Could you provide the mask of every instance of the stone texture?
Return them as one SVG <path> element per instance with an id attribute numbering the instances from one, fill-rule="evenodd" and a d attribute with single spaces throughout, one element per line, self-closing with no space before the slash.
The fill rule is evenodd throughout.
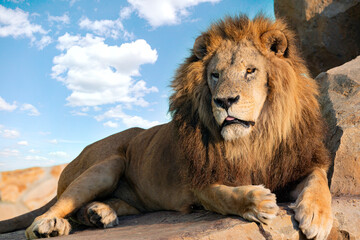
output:
<path id="1" fill-rule="evenodd" d="M 247 222 L 236 216 L 224 216 L 204 211 L 199 211 L 189 214 L 183 214 L 176 212 L 157 212 L 133 216 L 121 217 L 119 227 L 108 229 L 81 229 L 77 228 L 71 235 L 61 237 L 61 239 L 75 240 L 116 239 L 139 240 L 148 239 L 158 240 L 163 239 L 183 240 L 190 239 L 208 240 L 215 239 L 248 239 L 259 240 L 263 239 L 282 240 L 294 240 L 305 239 L 304 235 L 299 232 L 297 223 L 294 219 L 292 210 L 283 205 L 277 217 L 270 225 L 261 225 L 251 222 Z M 360 235 L 360 221 L 360 198 L 334 198 L 333 203 L 334 215 L 337 219 L 330 236 L 328 240 L 357 239 Z M 19 239 L 25 239 L 23 230 L 18 232 L 4 234 L 0 235 L 0 240 Z"/>
<path id="2" fill-rule="evenodd" d="M 0 176 L 0 195 L 1 201 L 10 202 L 16 202 L 19 197 L 28 187 L 30 185 L 37 180 L 44 174 L 44 170 L 38 166 L 33 168 L 23 169 L 14 171 L 2 172 Z M 21 179 L 20 181 L 19 176 Z"/>
<path id="3" fill-rule="evenodd" d="M 66 165 L 58 165 L 58 166 L 42 168 L 37 167 L 0 173 L 0 220 L 3 220 L 17 216 L 40 207 L 44 205 L 53 198 L 56 194 L 57 182 L 61 172 Z"/>
<path id="4" fill-rule="evenodd" d="M 331 188 L 332 195 L 342 195 L 346 194 L 355 195 L 360 195 L 360 56 L 355 59 L 341 66 L 332 69 L 319 75 L 316 79 L 319 83 L 321 92 L 320 101 L 322 113 L 328 125 L 328 129 L 329 133 L 327 141 L 328 147 L 334 160 L 333 166 L 330 172 Z"/>
<path id="5" fill-rule="evenodd" d="M 31 210 L 36 209 L 46 204 L 47 203 L 56 195 L 57 189 L 58 176 L 56 177 L 50 177 L 47 179 L 45 179 L 34 188 L 29 189 L 29 190 L 25 196 L 23 196 L 22 201 L 25 205 L 27 207 Z"/>
<path id="6" fill-rule="evenodd" d="M 342 198 L 334 198 L 332 205 L 334 215 L 337 220 L 340 232 L 344 236 L 349 236 L 349 239 L 360 239 L 360 198 Z"/>
<path id="7" fill-rule="evenodd" d="M 360 54 L 360 0 L 275 0 L 274 3 L 275 14 L 277 18 L 284 18 L 296 32 L 299 38 L 299 43 L 313 77 L 320 73 L 326 71 L 331 68 L 338 66 L 354 58 Z"/>

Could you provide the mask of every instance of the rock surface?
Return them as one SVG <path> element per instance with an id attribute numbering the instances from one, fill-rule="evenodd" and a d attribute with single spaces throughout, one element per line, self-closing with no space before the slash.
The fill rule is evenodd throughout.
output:
<path id="1" fill-rule="evenodd" d="M 198 239 L 202 240 L 217 239 L 251 239 L 256 240 L 267 239 L 278 240 L 283 239 L 294 240 L 305 239 L 304 235 L 299 232 L 297 223 L 294 219 L 292 210 L 283 205 L 276 219 L 269 225 L 262 225 L 245 221 L 238 217 L 234 216 L 224 216 L 204 211 L 199 211 L 189 214 L 183 214 L 175 212 L 157 212 L 134 216 L 121 217 L 119 227 L 108 229 L 87 229 L 75 232 L 68 236 L 61 237 L 61 239 L 68 240 L 74 239 L 79 240 L 105 239 L 125 239 L 129 240 L 158 239 Z M 360 204 L 360 198 L 349 199 L 347 198 L 335 198 L 333 202 L 334 215 L 337 219 L 328 240 L 357 239 L 360 237 Z M 0 235 L 0 240 L 21 239 L 25 239 L 24 230 Z"/>
<path id="2" fill-rule="evenodd" d="M 338 66 L 348 61 L 353 59 L 360 54 L 360 0 L 275 0 L 274 3 L 275 14 L 277 18 L 284 18 L 296 32 L 299 38 L 300 45 L 311 72 L 314 77 L 320 73 L 326 71 L 331 68 Z"/>
<path id="3" fill-rule="evenodd" d="M 12 171 L 4 172 L 0 172 L 0 220 L 8 219 L 38 208 L 44 205 L 52 199 L 56 194 L 57 182 L 61 172 L 66 165 L 58 165 L 58 166 L 43 168 L 37 167 Z"/>
<path id="4" fill-rule="evenodd" d="M 330 172 L 331 188 L 332 195 L 360 195 L 360 55 L 357 58 L 341 66 L 332 69 L 319 75 L 316 79 L 320 86 L 321 94 L 320 101 L 323 115 L 328 125 L 329 135 L 327 141 L 328 146 L 334 160 L 334 165 Z"/>

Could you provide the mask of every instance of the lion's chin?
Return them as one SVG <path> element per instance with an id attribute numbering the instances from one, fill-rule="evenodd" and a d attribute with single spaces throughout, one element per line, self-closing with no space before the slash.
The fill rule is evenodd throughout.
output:
<path id="1" fill-rule="evenodd" d="M 230 125 L 229 125 L 222 127 L 221 134 L 225 141 L 230 141 L 234 140 L 247 136 L 252 130 L 252 126 L 249 127 L 245 127 L 240 124 L 232 124 Z"/>

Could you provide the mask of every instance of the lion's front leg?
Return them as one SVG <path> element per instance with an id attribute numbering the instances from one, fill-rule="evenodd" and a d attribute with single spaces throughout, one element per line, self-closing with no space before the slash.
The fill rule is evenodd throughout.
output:
<path id="1" fill-rule="evenodd" d="M 229 214 L 238 215 L 250 221 L 254 221 L 258 222 L 267 223 L 276 217 L 276 215 L 279 209 L 276 203 L 276 196 L 270 192 L 270 190 L 265 188 L 261 185 L 251 185 L 235 187 L 229 187 L 224 185 L 214 184 L 202 190 L 198 190 L 194 191 L 202 205 L 207 209 L 225 215 Z"/>
<path id="2" fill-rule="evenodd" d="M 331 208 L 331 195 L 328 186 L 326 172 L 322 169 L 316 168 L 309 176 L 301 182 L 292 194 L 298 195 L 296 202 L 290 206 L 295 212 L 295 218 L 299 223 L 299 227 L 308 239 L 322 240 L 327 238 L 331 230 L 333 222 L 333 218 Z"/>

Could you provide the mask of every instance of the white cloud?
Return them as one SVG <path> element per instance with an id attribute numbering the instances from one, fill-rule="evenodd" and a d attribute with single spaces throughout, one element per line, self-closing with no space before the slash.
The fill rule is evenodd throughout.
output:
<path id="1" fill-rule="evenodd" d="M 93 109 L 95 111 L 101 111 L 103 109 L 97 106 L 94 106 Z"/>
<path id="2" fill-rule="evenodd" d="M 31 149 L 28 151 L 31 153 L 39 153 L 40 151 L 39 150 Z"/>
<path id="3" fill-rule="evenodd" d="M 29 145 L 27 141 L 20 141 L 16 144 L 23 146 L 28 146 Z"/>
<path id="4" fill-rule="evenodd" d="M 11 139 L 12 138 L 16 138 L 20 136 L 20 133 L 16 130 L 4 129 L 0 129 L 0 135 L 5 138 Z"/>
<path id="5" fill-rule="evenodd" d="M 27 111 L 29 116 L 39 116 L 40 114 L 36 107 L 33 106 L 33 105 L 26 103 L 22 105 L 20 109 L 22 111 Z"/>
<path id="6" fill-rule="evenodd" d="M 21 3 L 25 1 L 26 0 L 6 0 L 9 2 L 17 3 Z"/>
<path id="7" fill-rule="evenodd" d="M 38 48 L 39 49 L 41 50 L 48 45 L 53 41 L 51 37 L 46 35 L 47 36 L 43 36 L 40 40 L 35 43 L 35 44 Z"/>
<path id="8" fill-rule="evenodd" d="M 44 136 L 52 134 L 51 133 L 51 132 L 46 131 L 48 132 L 44 131 L 46 132 L 43 131 L 40 131 L 39 134 Z"/>
<path id="9" fill-rule="evenodd" d="M 7 148 L 0 151 L 0 156 L 4 157 L 17 156 L 19 155 L 19 151 L 15 149 L 9 149 Z"/>
<path id="10" fill-rule="evenodd" d="M 48 15 L 48 21 L 51 23 L 55 23 L 53 22 L 64 24 L 68 24 L 70 23 L 70 19 L 68 15 L 68 13 L 65 13 L 61 16 L 54 16 Z"/>
<path id="11" fill-rule="evenodd" d="M 25 156 L 25 160 L 37 161 L 41 160 L 39 161 L 48 161 L 49 159 L 45 157 L 37 155 L 27 155 L 29 156 Z"/>
<path id="12" fill-rule="evenodd" d="M 120 18 L 123 19 L 128 19 L 133 11 L 134 9 L 131 7 L 125 7 L 121 9 L 120 14 Z"/>
<path id="13" fill-rule="evenodd" d="M 126 114 L 122 111 L 122 107 L 119 105 L 113 108 L 112 108 L 103 114 L 97 116 L 94 118 L 98 121 L 102 121 L 106 119 L 112 118 L 113 119 L 120 120 L 124 123 L 126 127 L 138 127 L 149 128 L 156 125 L 160 124 L 160 122 L 156 121 L 151 121 L 151 122 L 142 118 L 138 116 L 131 116 Z"/>
<path id="14" fill-rule="evenodd" d="M 153 1 L 145 0 L 128 0 L 132 8 L 137 12 L 140 17 L 145 19 L 149 22 L 151 26 L 156 27 L 163 25 L 170 25 L 179 24 L 182 18 L 186 17 L 190 14 L 188 9 L 202 3 L 209 2 L 214 4 L 222 0 L 151 0 Z M 127 16 L 128 13 L 125 11 L 130 11 L 125 9 L 123 15 Z"/>
<path id="15" fill-rule="evenodd" d="M 25 37 L 29 38 L 32 44 L 36 44 L 41 49 L 46 45 L 44 44 L 49 44 L 49 38 L 42 38 L 38 44 L 35 35 L 36 34 L 46 35 L 47 33 L 41 26 L 36 24 L 30 23 L 29 18 L 29 13 L 17 8 L 14 10 L 0 5 L 0 37 L 8 37 L 10 36 L 14 38 Z"/>
<path id="16" fill-rule="evenodd" d="M 143 98 L 147 93 L 159 91 L 156 87 L 147 88 L 145 82 L 141 80 L 136 82 L 132 76 L 140 76 L 140 66 L 147 63 L 154 63 L 157 59 L 157 51 L 152 48 L 146 41 L 141 39 L 129 43 L 125 43 L 120 46 L 110 46 L 104 43 L 104 39 L 88 34 L 84 37 L 78 36 L 72 36 L 67 33 L 58 39 L 59 43 L 56 48 L 67 52 L 61 54 L 53 59 L 54 65 L 52 68 L 52 77 L 64 83 L 67 88 L 73 92 L 67 99 L 69 106 L 95 106 L 114 103 L 118 102 L 126 104 L 144 106 L 149 105 Z"/>
<path id="17" fill-rule="evenodd" d="M 55 144 L 62 143 L 66 143 L 73 144 L 84 143 L 80 141 L 69 140 L 61 139 L 53 139 L 48 141 L 51 143 Z"/>
<path id="18" fill-rule="evenodd" d="M 74 116 L 87 116 L 89 115 L 85 112 L 73 110 L 72 112 L 71 110 L 71 114 Z"/>
<path id="19" fill-rule="evenodd" d="M 80 0 L 69 0 L 70 7 L 71 6 L 72 6 L 78 1 Z"/>
<path id="20" fill-rule="evenodd" d="M 28 111 L 28 115 L 32 116 L 36 116 L 40 115 L 39 110 L 38 112 L 37 108 L 30 104 L 26 103 L 24 104 L 22 104 L 22 106 L 20 108 L 21 111 Z M 7 111 L 11 111 L 15 110 L 18 106 L 17 106 L 16 102 L 11 103 L 13 104 L 7 103 L 1 96 L 0 98 L 0 110 Z"/>
<path id="21" fill-rule="evenodd" d="M 90 30 L 95 34 L 101 36 L 106 37 L 110 37 L 116 39 L 117 39 L 121 36 L 126 39 L 132 39 L 134 35 L 130 33 L 125 30 L 123 25 L 120 19 L 112 20 L 98 20 L 92 21 L 87 18 L 88 17 L 84 17 L 80 20 L 79 24 L 80 28 Z"/>
<path id="22" fill-rule="evenodd" d="M 13 104 L 7 103 L 1 96 L 0 98 L 0 112 L 1 110 L 6 111 L 12 111 L 16 109 L 17 107 L 16 102 L 11 103 Z"/>
<path id="23" fill-rule="evenodd" d="M 50 152 L 49 155 L 55 157 L 64 158 L 68 157 L 68 154 L 65 152 L 61 151 L 57 151 L 55 152 Z"/>
<path id="24" fill-rule="evenodd" d="M 118 127 L 118 123 L 110 121 L 108 121 L 103 124 L 103 125 L 111 128 L 117 128 Z"/>
<path id="25" fill-rule="evenodd" d="M 57 139 L 53 139 L 48 141 L 53 144 L 58 144 L 58 140 Z"/>

